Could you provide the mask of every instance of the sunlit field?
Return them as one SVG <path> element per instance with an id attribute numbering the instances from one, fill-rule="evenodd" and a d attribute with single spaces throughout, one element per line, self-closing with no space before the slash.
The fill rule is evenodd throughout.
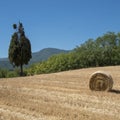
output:
<path id="1" fill-rule="evenodd" d="M 120 66 L 116 66 L 112 67 L 103 67 L 84 69 L 69 71 L 57 73 L 49 74 L 38 75 L 26 77 L 13 78 L 5 79 L 0 79 L 0 120 L 120 120 Z M 105 92 L 91 91 L 89 88 L 89 78 L 91 74 L 98 70 L 102 70 L 108 72 L 112 76 L 114 81 L 113 90 L 110 92 Z"/>

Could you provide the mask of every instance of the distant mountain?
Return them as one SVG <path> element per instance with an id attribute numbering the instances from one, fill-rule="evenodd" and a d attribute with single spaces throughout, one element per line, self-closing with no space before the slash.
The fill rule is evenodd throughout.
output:
<path id="1" fill-rule="evenodd" d="M 10 63 L 8 58 L 0 58 L 0 68 L 11 69 L 13 69 L 13 67 Z"/>
<path id="2" fill-rule="evenodd" d="M 57 54 L 64 53 L 68 53 L 69 51 L 68 50 L 64 50 L 53 48 L 47 48 L 43 49 L 38 52 L 33 53 L 32 56 L 31 62 L 36 62 L 46 60 L 51 56 Z"/>
<path id="3" fill-rule="evenodd" d="M 46 60 L 50 57 L 54 55 L 62 53 L 67 53 L 71 51 L 67 50 L 63 50 L 54 48 L 46 48 L 44 49 L 43 49 L 37 52 L 32 53 L 32 59 L 30 60 L 30 64 L 28 65 L 35 63 L 45 60 Z M 13 67 L 10 63 L 8 58 L 0 58 L 0 68 L 11 69 L 13 69 Z"/>

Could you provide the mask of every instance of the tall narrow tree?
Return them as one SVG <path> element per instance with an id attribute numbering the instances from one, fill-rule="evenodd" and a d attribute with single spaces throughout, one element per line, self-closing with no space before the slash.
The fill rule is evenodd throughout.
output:
<path id="1" fill-rule="evenodd" d="M 31 45 L 30 41 L 25 35 L 24 28 L 22 24 L 22 22 L 21 24 L 20 21 L 18 26 L 15 24 L 13 24 L 13 27 L 15 30 L 14 34 L 12 36 L 9 48 L 9 56 L 8 54 L 10 62 L 13 66 L 17 66 L 18 68 L 20 65 L 20 74 L 22 77 L 23 73 L 23 66 L 24 64 L 28 64 L 28 63 L 32 57 L 31 52 L 32 54 L 31 49 Z"/>

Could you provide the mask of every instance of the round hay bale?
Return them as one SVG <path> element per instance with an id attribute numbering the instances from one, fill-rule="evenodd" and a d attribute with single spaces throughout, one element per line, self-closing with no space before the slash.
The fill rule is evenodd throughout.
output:
<path id="1" fill-rule="evenodd" d="M 91 75 L 89 83 L 89 87 L 91 90 L 98 91 L 110 91 L 112 89 L 113 85 L 113 80 L 111 75 L 105 72 L 101 71 L 96 71 L 98 72 L 95 72 Z"/>

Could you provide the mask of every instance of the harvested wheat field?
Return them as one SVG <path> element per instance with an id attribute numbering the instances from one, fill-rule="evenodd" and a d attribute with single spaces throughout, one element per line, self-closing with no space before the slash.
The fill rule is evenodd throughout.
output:
<path id="1" fill-rule="evenodd" d="M 0 120 L 120 120 L 120 66 L 115 66 L 113 67 L 103 67 L 84 69 L 69 71 L 51 74 L 35 75 L 35 76 L 15 78 L 4 79 L 0 79 Z M 100 70 L 108 72 L 113 78 L 114 84 L 111 92 L 91 91 L 89 88 L 89 78 L 92 73 L 99 70 Z"/>

